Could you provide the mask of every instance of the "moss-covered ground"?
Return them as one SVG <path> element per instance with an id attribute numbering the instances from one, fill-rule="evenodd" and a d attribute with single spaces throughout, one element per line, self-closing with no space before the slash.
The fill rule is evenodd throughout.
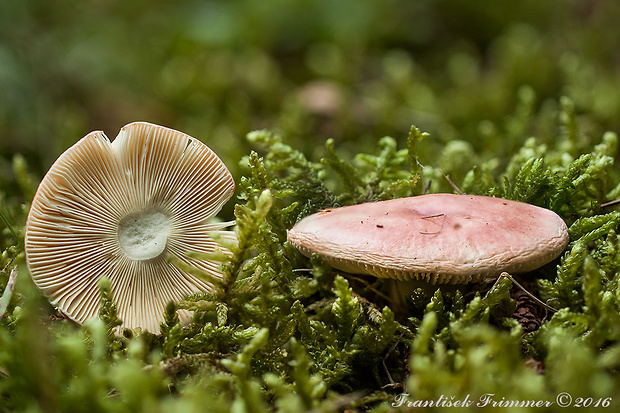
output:
<path id="1" fill-rule="evenodd" d="M 405 410 L 426 405 L 425 410 L 478 410 L 480 400 L 508 411 L 528 411 L 537 403 L 562 412 L 564 403 L 592 411 L 620 406 L 620 215 L 620 171 L 617 164 L 620 119 L 620 3 L 591 0 L 497 2 L 450 0 L 160 1 L 1 1 L 0 7 L 0 412 L 306 412 Z M 23 254 L 23 231 L 29 206 L 40 179 L 59 154 L 91 130 L 104 130 L 112 138 L 124 124 L 140 119 L 181 130 L 207 143 L 223 160 L 234 174 L 238 190 L 220 217 L 237 220 L 238 239 L 232 259 L 222 261 L 225 276 L 215 294 L 196 296 L 169 305 L 161 337 L 134 331 L 113 334 L 118 323 L 112 291 L 102 282 L 101 317 L 77 326 L 62 318 L 31 283 Z M 558 312 L 540 307 L 507 279 L 452 288 L 429 287 L 413 291 L 402 304 L 392 301 L 386 281 L 334 271 L 317 258 L 307 259 L 286 243 L 286 230 L 302 217 L 324 208 L 433 192 L 454 192 L 453 184 L 468 194 L 499 196 L 550 208 L 569 225 L 570 243 L 559 259 L 516 280 Z M 174 314 L 178 308 L 195 310 L 194 322 L 182 327 Z"/>

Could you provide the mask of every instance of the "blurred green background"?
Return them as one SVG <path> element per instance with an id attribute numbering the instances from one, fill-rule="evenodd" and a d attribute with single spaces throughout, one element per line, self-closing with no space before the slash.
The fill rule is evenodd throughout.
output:
<path id="1" fill-rule="evenodd" d="M 436 154 L 434 147 L 459 140 L 472 163 L 494 156 L 508 157 L 532 134 L 544 142 L 556 136 L 558 99 L 564 95 L 573 99 L 584 135 L 598 141 L 603 130 L 619 131 L 620 2 L 592 0 L 542 1 L 416 0 L 354 0 L 194 1 L 8 0 L 0 2 L 0 189 L 10 197 L 21 197 L 11 167 L 13 154 L 23 153 L 35 178 L 40 179 L 59 154 L 91 130 L 103 130 L 111 139 L 129 122 L 143 120 L 178 129 L 204 141 L 222 157 L 237 179 L 242 173 L 238 162 L 252 149 L 245 141 L 246 132 L 263 127 L 282 133 L 290 143 L 313 157 L 319 157 L 325 140 L 332 136 L 341 152 L 373 151 L 379 137 L 389 135 L 403 142 L 411 123 L 432 134 L 433 142 L 426 147 L 428 161 Z M 512 127 L 518 117 L 531 117 L 530 128 Z"/>
<path id="2" fill-rule="evenodd" d="M 257 147 L 245 139 L 249 131 L 266 128 L 283 136 L 284 142 L 316 162 L 326 153 L 325 141 L 333 137 L 338 155 L 373 176 L 355 154 L 384 152 L 394 141 L 379 139 L 391 135 L 402 149 L 412 124 L 431 134 L 409 154 L 428 167 L 434 191 L 452 191 L 442 172 L 460 186 L 470 170 L 470 194 L 495 188 L 508 198 L 542 203 L 556 193 L 556 207 L 569 222 L 581 217 L 571 228 L 572 245 L 558 268 L 558 280 L 538 282 L 542 298 L 565 308 L 534 333 L 521 337 L 517 322 L 497 300 L 508 299 L 508 286 L 491 297 L 416 295 L 408 336 L 397 336 L 369 317 L 360 323 L 350 315 L 362 309 L 342 278 L 338 300 L 351 303 L 349 311 L 333 310 L 333 274 L 316 266 L 311 279 L 293 255 L 287 257 L 277 237 L 285 237 L 284 218 L 273 228 L 269 217 L 244 232 L 260 234 L 236 258 L 239 264 L 232 280 L 244 281 L 251 270 L 254 284 L 234 284 L 199 320 L 201 330 L 169 330 L 162 345 L 171 367 L 149 368 L 158 364 L 158 349 L 151 356 L 139 353 L 158 344 L 131 339 L 128 348 L 114 350 L 114 363 L 103 355 L 120 343 L 95 323 L 78 331 L 52 317 L 47 329 L 33 308 L 45 298 L 17 290 L 0 332 L 0 406 L 48 406 L 49 399 L 69 407 L 83 400 L 88 411 L 119 411 L 115 406 L 164 406 L 210 406 L 217 399 L 222 412 L 251 400 L 267 380 L 258 376 L 262 368 L 291 375 L 285 384 L 271 377 L 269 403 L 294 403 L 299 394 L 315 407 L 322 397 L 343 407 L 365 394 L 366 382 L 387 383 L 373 366 L 409 375 L 404 391 L 427 396 L 489 391 L 538 400 L 560 391 L 608 397 L 618 386 L 619 342 L 618 317 L 618 212 L 601 215 L 600 203 L 620 198 L 619 166 L 611 165 L 617 142 L 613 133 L 600 145 L 604 131 L 620 132 L 620 1 L 595 0 L 286 0 L 186 1 L 140 0 L 0 0 L 0 252 L 0 271 L 7 274 L 22 252 L 21 229 L 35 185 L 64 150 L 92 130 L 103 130 L 112 140 L 124 124 L 143 120 L 180 130 L 207 143 L 227 164 L 238 183 L 247 170 L 248 154 Z M 241 347 L 238 326 L 253 336 L 259 328 L 269 328 L 271 349 L 253 360 L 267 363 L 251 374 L 233 358 L 250 360 L 262 344 Z M 394 346 L 387 354 L 372 334 L 379 328 L 389 340 L 413 342 L 411 359 Z M 373 188 L 394 182 L 377 174 L 376 185 L 344 192 L 350 202 L 371 198 Z M 301 324 L 311 320 L 324 337 L 315 346 L 304 344 Z M 213 362 L 217 369 L 184 381 L 185 367 Z M 353 358 L 357 347 L 354 328 L 374 344 Z M 337 200 L 340 181 L 328 177 L 307 185 L 329 186 Z M 176 359 L 176 349 L 195 349 L 208 358 Z M 284 344 L 294 333 L 300 340 L 299 352 Z M 328 395 L 308 389 L 320 382 L 331 386 Z M 384 399 L 401 388 L 381 385 L 381 390 Z M 257 200 L 248 200 L 240 216 L 256 218 L 248 213 Z M 233 219 L 233 201 L 221 213 L 223 219 Z M 300 176 L 289 164 L 285 184 Z M 250 265 L 240 264 L 258 250 Z M 179 390 L 184 397 L 164 399 Z M 553 273 L 553 263 L 539 274 Z M 317 164 L 305 163 L 305 174 Z"/>

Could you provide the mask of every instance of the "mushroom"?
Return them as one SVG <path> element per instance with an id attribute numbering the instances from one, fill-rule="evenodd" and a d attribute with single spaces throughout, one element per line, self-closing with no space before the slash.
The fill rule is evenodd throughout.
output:
<path id="1" fill-rule="evenodd" d="M 225 239 L 234 239 L 234 232 L 221 230 L 231 222 L 209 222 L 232 196 L 235 186 L 232 175 L 215 153 L 200 141 L 178 131 L 143 122 L 136 122 L 124 126 L 113 143 L 100 131 L 91 132 L 62 154 L 52 166 L 40 184 L 32 203 L 25 230 L 25 248 L 28 266 L 34 282 L 52 304 L 69 318 L 79 323 L 97 315 L 99 307 L 99 280 L 103 277 L 110 279 L 111 289 L 123 327 L 138 328 L 157 333 L 168 302 L 181 300 L 189 294 L 214 290 L 212 284 L 181 269 L 169 257 L 173 257 L 215 278 L 222 278 L 221 263 L 189 257 L 188 252 L 209 253 L 222 248 L 215 240 L 214 233 Z M 192 314 L 185 311 L 178 313 L 182 321 L 188 321 Z"/>
<path id="2" fill-rule="evenodd" d="M 308 256 L 316 253 L 334 268 L 347 272 L 401 280 L 422 280 L 432 283 L 460 284 L 498 277 L 502 272 L 519 273 L 531 271 L 555 259 L 569 242 L 568 230 L 563 220 L 552 211 L 528 204 L 493 197 L 449 194 L 430 194 L 420 196 L 328 209 L 304 218 L 288 231 L 288 242 Z"/>

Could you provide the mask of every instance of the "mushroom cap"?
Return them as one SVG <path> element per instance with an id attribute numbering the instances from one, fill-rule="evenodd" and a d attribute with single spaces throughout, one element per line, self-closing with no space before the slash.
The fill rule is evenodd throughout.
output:
<path id="1" fill-rule="evenodd" d="M 568 230 L 563 220 L 551 210 L 519 202 L 483 196 L 444 194 L 431 194 L 420 196 L 328 209 L 304 218 L 288 231 L 288 241 L 306 256 L 316 253 L 334 268 L 348 272 L 404 280 L 422 279 L 434 283 L 466 283 L 499 276 L 502 271 L 514 273 L 531 271 L 551 261 L 561 253 L 569 241 Z"/>
<path id="2" fill-rule="evenodd" d="M 215 153 L 200 141 L 180 132 L 141 121 L 124 126 L 112 144 L 101 131 L 91 132 L 62 154 L 52 166 L 40 184 L 32 203 L 25 230 L 25 248 L 28 267 L 35 284 L 62 313 L 79 323 L 98 315 L 100 300 L 99 280 L 104 276 L 110 280 L 112 292 L 123 327 L 138 328 L 157 333 L 168 302 L 180 300 L 193 293 L 210 291 L 214 288 L 210 283 L 180 269 L 166 257 L 173 256 L 185 263 L 216 278 L 221 278 L 221 263 L 188 257 L 188 252 L 209 253 L 221 248 L 214 239 L 214 232 L 224 238 L 235 239 L 232 231 L 219 231 L 231 223 L 209 223 L 232 195 L 235 187 L 231 174 Z M 186 321 L 191 314 L 183 311 L 179 316 Z"/>

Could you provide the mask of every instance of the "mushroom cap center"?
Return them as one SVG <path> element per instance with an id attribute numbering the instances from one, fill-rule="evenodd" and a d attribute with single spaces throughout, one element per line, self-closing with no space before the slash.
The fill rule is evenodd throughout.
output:
<path id="1" fill-rule="evenodd" d="M 121 219 L 119 224 L 118 237 L 120 246 L 123 252 L 130 258 L 136 260 L 147 260 L 155 258 L 161 255 L 165 250 L 170 232 L 170 219 L 164 212 L 154 209 L 131 213 Z"/>

